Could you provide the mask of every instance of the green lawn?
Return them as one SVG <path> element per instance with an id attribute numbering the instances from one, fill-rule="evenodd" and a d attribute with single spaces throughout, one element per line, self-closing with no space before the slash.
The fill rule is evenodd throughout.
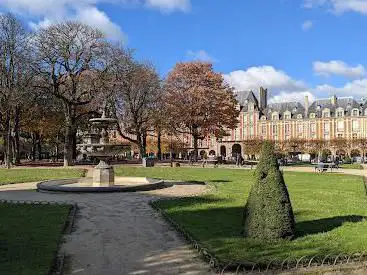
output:
<path id="1" fill-rule="evenodd" d="M 363 170 L 363 166 L 362 165 L 357 163 L 352 163 L 354 164 L 340 164 L 339 167 L 343 169 L 354 169 Z M 284 167 L 314 167 L 318 166 L 316 164 L 306 163 L 296 163 L 292 164 L 289 164 Z"/>
<path id="2" fill-rule="evenodd" d="M 363 170 L 363 166 L 361 164 L 357 163 L 352 163 L 354 164 L 342 164 L 341 163 L 340 168 L 347 169 L 356 169 Z"/>
<path id="3" fill-rule="evenodd" d="M 14 204 L 0 203 L 0 274 L 5 275 L 15 275 L 19 274 L 30 275 L 39 275 L 48 274 L 53 263 L 54 258 L 58 248 L 58 244 L 70 210 L 70 206 L 50 205 L 28 205 L 22 204 L 18 205 Z"/>
<path id="4" fill-rule="evenodd" d="M 253 180 L 251 171 L 245 170 L 224 169 L 154 168 L 136 168 L 122 167 L 115 170 L 118 175 L 127 175 L 157 177 L 173 179 L 206 181 L 214 187 L 214 191 L 209 194 L 194 198 L 159 201 L 158 205 L 172 218 L 186 229 L 197 240 L 205 247 L 211 251 L 222 261 L 252 261 L 260 263 L 265 263 L 275 258 L 281 260 L 291 256 L 295 257 L 333 254 L 359 252 L 367 250 L 367 222 L 364 217 L 367 217 L 366 196 L 362 177 L 352 176 L 334 174 L 303 173 L 291 172 L 285 172 L 285 180 L 288 187 L 296 219 L 296 226 L 297 236 L 295 240 L 272 243 L 244 239 L 241 235 L 242 212 Z"/>
<path id="5" fill-rule="evenodd" d="M 33 182 L 45 180 L 49 179 L 72 178 L 82 177 L 86 174 L 84 169 L 58 168 L 44 168 L 40 169 L 34 168 L 19 168 L 21 169 L 15 168 L 17 169 L 0 169 L 0 185 L 15 183 L 29 182 Z"/>

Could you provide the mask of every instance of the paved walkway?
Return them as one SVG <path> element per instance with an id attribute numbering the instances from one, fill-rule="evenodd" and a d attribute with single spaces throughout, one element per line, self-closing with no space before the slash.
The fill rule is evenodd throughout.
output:
<path id="1" fill-rule="evenodd" d="M 174 196 L 178 196 L 183 194 L 192 195 L 205 191 L 205 186 L 195 185 L 180 186 L 176 185 L 170 188 L 142 193 L 79 194 L 55 194 L 39 193 L 34 190 L 21 190 L 35 188 L 35 183 L 0 186 L 0 199 L 15 200 L 48 201 L 62 201 L 75 202 L 79 205 L 74 229 L 71 235 L 66 236 L 65 242 L 62 248 L 70 258 L 68 274 L 87 275 L 116 274 L 120 275 L 131 274 L 212 274 L 208 266 L 203 263 L 183 238 L 164 221 L 148 204 L 151 199 Z"/>
<path id="2" fill-rule="evenodd" d="M 199 259 L 195 251 L 191 249 L 185 240 L 162 219 L 149 205 L 149 201 L 155 198 L 160 198 L 195 195 L 207 191 L 206 187 L 201 185 L 176 185 L 170 188 L 140 193 L 81 194 L 57 194 L 39 193 L 35 191 L 36 183 L 24 183 L 0 186 L 0 199 L 16 200 L 76 202 L 79 206 L 73 232 L 65 238 L 65 242 L 62 248 L 70 258 L 68 274 L 93 275 L 107 274 L 111 275 L 164 274 L 170 275 L 179 274 L 213 274 L 205 263 Z M 363 175 L 367 176 L 367 170 L 340 169 L 339 172 L 349 174 Z M 312 167 L 286 167 L 284 171 L 314 172 Z"/>

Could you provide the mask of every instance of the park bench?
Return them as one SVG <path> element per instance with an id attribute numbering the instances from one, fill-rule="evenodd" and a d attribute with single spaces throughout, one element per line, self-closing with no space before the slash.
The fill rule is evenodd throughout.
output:
<path id="1" fill-rule="evenodd" d="M 340 168 L 334 163 L 318 163 L 315 167 L 315 172 L 321 172 L 319 173 L 326 172 L 327 172 L 329 169 L 331 173 L 334 170 L 332 169 L 336 169 Z"/>

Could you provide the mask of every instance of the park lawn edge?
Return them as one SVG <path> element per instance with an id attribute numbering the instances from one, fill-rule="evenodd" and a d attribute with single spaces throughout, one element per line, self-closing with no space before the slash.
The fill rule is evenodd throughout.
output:
<path id="1" fill-rule="evenodd" d="M 86 176 L 87 169 L 81 168 L 22 168 L 10 169 L 0 168 L 0 186 L 3 185 L 22 183 L 33 182 L 39 182 L 47 180 L 55 179 L 74 178 L 81 178 Z M 5 177 L 2 175 L 7 173 L 13 177 Z M 33 174 L 27 175 L 24 171 L 30 172 L 29 171 L 33 172 Z M 25 173 L 25 174 L 11 175 L 11 173 L 17 174 L 15 173 L 21 173 Z M 46 175 L 42 175 L 42 171 L 45 173 L 46 170 Z M 57 171 L 61 172 L 58 175 Z"/>
<path id="2" fill-rule="evenodd" d="M 58 237 L 56 241 L 56 249 L 52 253 L 52 259 L 49 266 L 47 274 L 64 274 L 64 264 L 65 254 L 61 252 L 61 247 L 64 242 L 64 236 L 71 233 L 72 227 L 73 226 L 77 209 L 77 205 L 75 204 L 54 202 L 32 201 L 24 201 L 20 202 L 12 200 L 0 200 L 0 204 L 20 205 L 29 206 L 40 204 L 41 205 L 49 205 L 62 207 L 66 207 L 67 212 L 66 217 L 60 231 L 57 233 Z"/>
<path id="3" fill-rule="evenodd" d="M 306 268 L 301 263 L 310 261 L 313 263 L 313 267 L 319 268 L 327 266 L 326 262 L 330 261 L 333 265 L 335 267 L 345 264 L 344 259 L 339 253 L 324 255 L 314 255 L 304 256 L 299 259 L 291 257 L 284 259 L 276 260 L 268 262 L 252 262 L 244 259 L 243 261 L 223 260 L 219 257 L 212 250 L 207 248 L 203 243 L 185 228 L 185 225 L 174 219 L 165 209 L 160 206 L 160 204 L 169 201 L 178 201 L 183 198 L 161 198 L 159 199 L 154 199 L 150 201 L 150 205 L 176 230 L 182 235 L 208 264 L 213 268 L 217 270 L 222 270 L 233 271 L 242 268 L 249 270 L 254 270 L 254 268 L 268 270 L 272 270 L 283 269 L 284 263 L 291 268 Z M 361 262 L 361 260 L 367 260 L 367 254 L 363 251 L 357 251 L 349 255 L 348 262 L 350 263 L 357 262 Z M 367 176 L 354 176 L 362 178 L 366 199 L 367 197 Z M 310 172 L 293 172 L 296 173 L 308 174 Z M 214 192 L 211 189 L 209 193 Z M 207 185 L 211 185 L 210 183 L 206 183 Z M 299 262 L 302 265 L 298 266 Z"/>

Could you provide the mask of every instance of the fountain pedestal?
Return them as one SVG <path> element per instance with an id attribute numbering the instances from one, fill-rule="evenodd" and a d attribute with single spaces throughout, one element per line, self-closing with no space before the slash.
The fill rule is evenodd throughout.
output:
<path id="1" fill-rule="evenodd" d="M 107 164 L 105 160 L 100 160 L 99 164 L 94 168 L 93 175 L 93 187 L 106 187 L 113 186 L 114 184 L 114 172 L 113 167 Z"/>

